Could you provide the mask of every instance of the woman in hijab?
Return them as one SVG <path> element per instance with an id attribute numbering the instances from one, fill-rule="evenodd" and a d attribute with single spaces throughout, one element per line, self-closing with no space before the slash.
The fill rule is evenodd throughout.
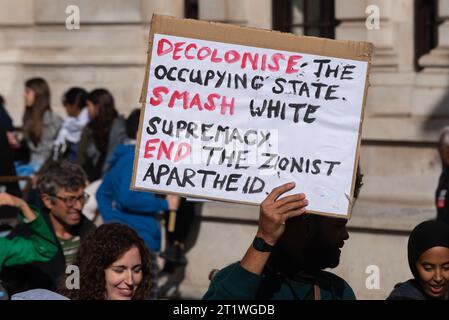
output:
<path id="1" fill-rule="evenodd" d="M 441 221 L 432 220 L 423 222 L 416 226 L 410 235 L 408 243 L 408 260 L 410 268 L 414 278 L 406 282 L 397 284 L 387 299 L 388 300 L 449 300 L 449 225 Z"/>

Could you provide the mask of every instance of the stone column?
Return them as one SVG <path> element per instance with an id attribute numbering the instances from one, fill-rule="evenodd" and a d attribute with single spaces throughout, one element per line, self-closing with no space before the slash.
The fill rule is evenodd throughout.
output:
<path id="1" fill-rule="evenodd" d="M 8 26 L 31 25 L 34 23 L 34 0 L 18 0 L 14 1 L 6 0 L 0 0 L 0 26 Z"/>
<path id="2" fill-rule="evenodd" d="M 23 108 L 23 100 L 22 96 L 23 88 L 23 84 L 21 72 L 22 70 L 16 63 L 20 56 L 20 49 L 16 46 L 12 44 L 16 43 L 26 44 L 21 38 L 22 34 L 19 30 L 27 30 L 35 24 L 34 14 L 35 0 L 19 0 L 15 1 L 5 0 L 0 0 L 0 93 L 6 100 L 6 107 L 8 111 L 13 119 L 15 125 L 20 125 Z"/>
<path id="3" fill-rule="evenodd" d="M 394 1 L 382 0 L 336 0 L 336 18 L 341 22 L 336 31 L 336 38 L 344 40 L 359 40 L 372 42 L 375 46 L 373 62 L 373 67 L 388 70 L 394 70 L 408 72 L 413 70 L 413 48 L 414 43 L 413 28 L 413 0 L 398 0 Z M 369 30 L 365 24 L 367 17 L 366 8 L 371 5 L 378 6 L 380 14 L 380 29 Z"/>
<path id="4" fill-rule="evenodd" d="M 438 44 L 436 48 L 432 50 L 429 54 L 422 56 L 419 60 L 419 64 L 426 69 L 432 69 L 449 70 L 449 2 L 445 0 L 439 0 L 438 5 L 438 19 L 443 21 L 438 28 Z"/>
<path id="5" fill-rule="evenodd" d="M 199 18 L 202 20 L 206 20 L 222 22 L 248 26 L 269 29 L 271 29 L 271 0 L 199 0 Z"/>
<path id="6" fill-rule="evenodd" d="M 431 52 L 421 57 L 418 62 L 424 69 L 417 74 L 416 81 L 416 88 L 413 99 L 413 109 L 415 114 L 426 119 L 424 128 L 433 141 L 437 141 L 441 128 L 445 126 L 449 125 L 449 33 L 449 2 L 444 0 L 439 0 L 438 5 L 438 19 L 443 21 L 438 27 L 438 45 Z"/>
<path id="7" fill-rule="evenodd" d="M 432 204 L 434 184 L 437 175 L 435 153 L 432 147 L 420 145 L 435 140 L 441 119 L 427 121 L 427 115 L 432 114 L 432 109 L 440 95 L 437 88 L 431 86 L 419 87 L 416 83 L 420 76 L 414 70 L 414 0 L 399 0 L 395 1 L 381 0 L 336 0 L 336 18 L 341 22 L 336 31 L 337 39 L 371 41 L 375 47 L 369 79 L 370 84 L 366 106 L 362 137 L 361 160 L 366 182 L 361 194 L 361 198 L 388 203 L 409 203 Z M 368 5 L 376 5 L 380 11 L 380 30 L 369 30 L 365 24 L 368 15 L 365 11 Z M 427 83 L 433 83 L 434 77 L 427 79 Z M 430 132 L 425 128 L 436 128 Z"/>
<path id="8" fill-rule="evenodd" d="M 142 19 L 144 23 L 150 23 L 152 15 L 155 14 L 166 15 L 178 17 L 184 17 L 184 0 L 150 0 L 152 1 L 144 0 L 140 0 L 141 4 L 142 15 Z"/>
<path id="9" fill-rule="evenodd" d="M 45 78 L 49 82 L 52 93 L 52 106 L 55 112 L 66 115 L 60 103 L 63 92 L 72 86 L 81 86 L 89 90 L 98 87 L 106 87 L 114 95 L 119 112 L 126 114 L 133 108 L 139 105 L 139 97 L 145 69 L 149 22 L 152 12 L 183 16 L 183 1 L 103 0 L 94 1 L 86 0 L 20 0 L 16 1 L 0 0 L 0 81 L 0 93 L 6 98 L 8 110 L 13 118 L 16 126 L 20 126 L 23 109 L 23 84 L 26 79 L 37 76 Z M 65 25 L 67 15 L 64 11 L 68 5 L 77 5 L 80 11 L 80 30 L 68 30 Z"/>

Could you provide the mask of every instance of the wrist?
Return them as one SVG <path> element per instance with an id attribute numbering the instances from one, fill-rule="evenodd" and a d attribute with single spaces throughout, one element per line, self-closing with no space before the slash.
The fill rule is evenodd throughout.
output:
<path id="1" fill-rule="evenodd" d="M 33 221 L 37 216 L 35 212 L 31 209 L 25 201 L 23 201 L 23 202 L 19 208 L 22 213 L 23 217 L 29 222 Z"/>
<path id="2" fill-rule="evenodd" d="M 17 203 L 16 207 L 23 212 L 24 210 L 28 209 L 28 205 L 27 204 L 23 199 L 19 199 L 18 203 Z"/>
<path id="3" fill-rule="evenodd" d="M 274 248 L 274 246 L 267 243 L 263 238 L 259 237 L 256 236 L 253 241 L 252 243 L 252 247 L 259 252 L 268 253 L 272 252 Z"/>
<path id="4" fill-rule="evenodd" d="M 272 237 L 269 236 L 261 230 L 258 230 L 256 234 L 256 237 L 262 238 L 268 245 L 273 246 L 276 244 L 277 240 Z"/>

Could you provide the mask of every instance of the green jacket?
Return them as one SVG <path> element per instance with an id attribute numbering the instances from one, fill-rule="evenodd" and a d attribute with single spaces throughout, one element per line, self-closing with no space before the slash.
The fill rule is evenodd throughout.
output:
<path id="1" fill-rule="evenodd" d="M 321 300 L 356 300 L 353 289 L 341 278 L 331 273 L 323 271 L 319 271 L 314 277 L 307 277 L 284 278 L 278 275 L 264 274 L 260 276 L 250 272 L 240 266 L 240 263 L 234 263 L 218 272 L 212 280 L 208 290 L 202 299 L 209 300 L 300 300 L 314 299 L 314 283 L 320 287 Z"/>
<path id="2" fill-rule="evenodd" d="M 40 213 L 35 210 L 37 218 L 28 224 L 32 234 L 30 238 L 15 237 L 11 239 L 4 237 L 0 237 L 0 271 L 4 267 L 13 266 L 11 265 L 27 264 L 36 261 L 44 262 L 50 260 L 56 253 L 58 248 L 57 243 L 48 226 Z"/>

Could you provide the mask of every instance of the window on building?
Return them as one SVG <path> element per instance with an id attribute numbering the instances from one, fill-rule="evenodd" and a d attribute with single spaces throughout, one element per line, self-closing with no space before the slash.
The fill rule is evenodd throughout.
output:
<path id="1" fill-rule="evenodd" d="M 198 0 L 185 0 L 184 3 L 184 16 L 187 18 L 194 19 L 198 19 L 199 15 L 198 6 Z"/>
<path id="2" fill-rule="evenodd" d="M 273 29 L 278 31 L 289 32 L 296 34 L 329 38 L 335 38 L 335 28 L 338 22 L 335 18 L 335 0 L 272 0 L 273 24 Z"/>
<path id="3" fill-rule="evenodd" d="M 438 27 L 439 21 L 437 11 L 438 13 L 438 0 L 415 0 L 415 26 L 414 24 L 415 32 L 415 70 L 421 70 L 422 68 L 418 62 L 420 57 L 428 53 L 437 46 L 438 40 Z"/>

